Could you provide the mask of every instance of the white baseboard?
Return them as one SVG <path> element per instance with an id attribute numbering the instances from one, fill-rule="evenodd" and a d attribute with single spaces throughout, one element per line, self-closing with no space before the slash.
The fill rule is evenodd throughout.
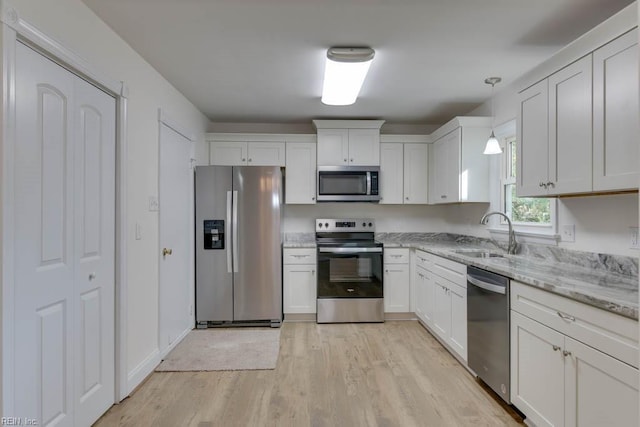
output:
<path id="1" fill-rule="evenodd" d="M 159 350 L 156 349 L 133 369 L 128 373 L 127 380 L 127 393 L 129 394 L 147 378 L 151 374 L 161 361 Z"/>
<path id="2" fill-rule="evenodd" d="M 177 346 L 186 336 L 193 328 L 189 327 L 188 327 L 166 348 L 160 352 L 160 360 L 163 360 L 167 354 Z"/>

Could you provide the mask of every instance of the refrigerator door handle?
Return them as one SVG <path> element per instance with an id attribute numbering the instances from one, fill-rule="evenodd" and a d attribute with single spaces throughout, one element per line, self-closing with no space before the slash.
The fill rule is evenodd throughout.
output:
<path id="1" fill-rule="evenodd" d="M 232 247 L 233 245 L 233 270 L 236 274 L 238 271 L 238 261 L 239 263 L 238 254 L 238 211 L 237 207 L 238 199 L 238 191 L 233 191 L 233 218 L 232 222 L 233 224 L 233 228 L 232 232 L 233 240 Z"/>
<path id="2" fill-rule="evenodd" d="M 225 236 L 226 243 L 227 248 L 226 252 L 227 256 L 227 269 L 228 273 L 232 273 L 232 257 L 231 248 L 229 248 L 230 236 L 230 230 L 232 218 L 232 192 L 227 190 L 226 195 L 226 213 Z"/>

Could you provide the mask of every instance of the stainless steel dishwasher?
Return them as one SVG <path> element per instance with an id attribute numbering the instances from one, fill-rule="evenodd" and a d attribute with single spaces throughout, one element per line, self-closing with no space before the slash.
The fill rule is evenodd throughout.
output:
<path id="1" fill-rule="evenodd" d="M 480 378 L 504 400 L 510 404 L 510 328 L 509 279 L 505 277 L 468 265 L 467 272 L 467 303 L 468 365 Z"/>

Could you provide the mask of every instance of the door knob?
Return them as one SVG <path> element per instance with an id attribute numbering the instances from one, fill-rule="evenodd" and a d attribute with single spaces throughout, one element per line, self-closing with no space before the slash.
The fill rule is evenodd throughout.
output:
<path id="1" fill-rule="evenodd" d="M 168 248 L 163 248 L 162 253 L 163 257 L 168 256 L 166 255 L 171 255 L 172 253 L 172 249 Z"/>

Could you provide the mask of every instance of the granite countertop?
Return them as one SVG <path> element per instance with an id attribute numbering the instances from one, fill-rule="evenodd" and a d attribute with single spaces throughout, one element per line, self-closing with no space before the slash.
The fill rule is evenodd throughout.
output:
<path id="1" fill-rule="evenodd" d="M 487 239 L 443 233 L 376 233 L 376 240 L 382 242 L 386 248 L 401 247 L 421 250 L 465 264 L 475 266 L 516 280 L 522 283 L 536 287 L 633 319 L 638 319 L 638 262 L 637 258 L 574 251 L 541 245 L 521 245 L 519 255 L 508 255 Z M 283 248 L 316 248 L 314 233 L 286 233 Z M 464 254 L 465 251 L 478 249 L 498 253 L 503 256 L 494 258 L 474 258 Z"/>
<path id="2" fill-rule="evenodd" d="M 465 264 L 471 265 L 509 277 L 525 284 L 533 286 L 633 319 L 638 319 L 638 266 L 637 259 L 601 254 L 583 253 L 556 248 L 540 249 L 540 245 L 527 245 L 522 253 L 515 255 L 508 255 L 484 239 L 467 238 L 457 239 L 445 239 L 442 235 L 418 236 L 414 234 L 403 238 L 397 233 L 385 233 L 378 238 L 387 247 L 402 247 L 418 249 Z M 463 253 L 470 250 L 481 250 L 500 253 L 503 257 L 487 258 L 473 258 Z"/>

